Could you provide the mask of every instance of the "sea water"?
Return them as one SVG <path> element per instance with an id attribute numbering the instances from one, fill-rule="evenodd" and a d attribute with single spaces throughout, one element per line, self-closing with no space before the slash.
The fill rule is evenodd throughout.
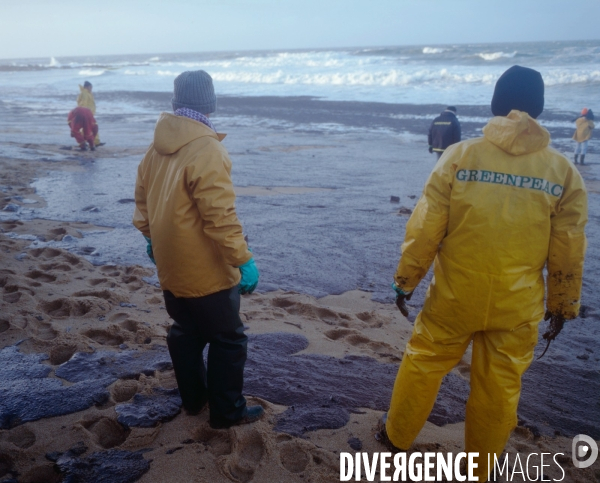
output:
<path id="1" fill-rule="evenodd" d="M 2 102 L 47 110 L 64 110 L 73 104 L 74 86 L 87 80 L 93 83 L 96 92 L 172 92 L 174 78 L 183 71 L 203 69 L 212 74 L 218 95 L 247 96 L 312 96 L 329 100 L 421 104 L 487 105 L 490 101 L 496 80 L 509 67 L 516 64 L 540 70 L 546 83 L 546 109 L 579 112 L 583 106 L 596 108 L 600 83 L 600 41 L 580 41 L 576 42 L 554 42 L 434 45 L 364 48 L 218 52 L 105 56 L 0 60 L 0 93 Z M 141 109 L 122 102 L 106 104 L 102 111 L 117 113 Z"/>

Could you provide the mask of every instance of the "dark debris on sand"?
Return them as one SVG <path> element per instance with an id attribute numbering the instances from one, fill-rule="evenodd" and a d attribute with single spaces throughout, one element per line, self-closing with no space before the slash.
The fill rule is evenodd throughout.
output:
<path id="1" fill-rule="evenodd" d="M 245 392 L 277 404 L 290 406 L 280 417 L 274 429 L 296 435 L 317 429 L 335 429 L 343 426 L 348 422 L 350 413 L 361 407 L 384 411 L 388 409 L 391 393 L 398 368 L 397 364 L 382 363 L 370 357 L 360 356 L 347 356 L 343 359 L 317 354 L 296 354 L 308 346 L 308 341 L 304 336 L 286 333 L 250 335 L 245 378 Z M 465 416 L 465 404 L 468 393 L 468 383 L 455 374 L 450 374 L 445 378 L 440 391 L 440 395 L 428 421 L 441 425 L 463 421 Z"/>

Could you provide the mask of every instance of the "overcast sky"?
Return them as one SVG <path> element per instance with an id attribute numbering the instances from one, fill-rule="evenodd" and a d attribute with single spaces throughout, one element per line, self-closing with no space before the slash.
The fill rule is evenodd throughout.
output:
<path id="1" fill-rule="evenodd" d="M 599 38 L 596 21 L 600 20 L 600 0 L 588 0 L 578 3 L 568 0 L 210 0 L 97 0 L 0 0 L 0 58 L 37 57 L 112 54 L 186 52 L 232 50 L 313 48 L 436 44 L 555 40 L 586 40 Z"/>

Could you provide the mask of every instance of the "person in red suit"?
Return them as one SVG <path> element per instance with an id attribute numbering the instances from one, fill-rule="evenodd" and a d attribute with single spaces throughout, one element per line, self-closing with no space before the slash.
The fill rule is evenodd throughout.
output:
<path id="1" fill-rule="evenodd" d="M 71 137 L 74 137 L 81 150 L 86 150 L 86 141 L 89 145 L 91 150 L 94 151 L 95 149 L 94 139 L 98 133 L 98 126 L 91 110 L 84 107 L 78 107 L 69 112 L 68 118 L 68 123 L 71 129 Z"/>

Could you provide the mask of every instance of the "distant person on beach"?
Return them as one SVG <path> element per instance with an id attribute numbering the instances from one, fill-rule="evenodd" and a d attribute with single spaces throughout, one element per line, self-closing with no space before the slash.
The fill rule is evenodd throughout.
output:
<path id="1" fill-rule="evenodd" d="M 576 130 L 573 136 L 573 139 L 576 143 L 574 158 L 575 165 L 578 163 L 578 157 L 580 156 L 579 160 L 582 165 L 584 164 L 585 157 L 587 153 L 588 142 L 591 137 L 594 127 L 594 116 L 592 110 L 585 107 L 581 112 L 581 115 L 575 120 L 576 124 Z"/>
<path id="2" fill-rule="evenodd" d="M 456 107 L 452 106 L 448 106 L 439 116 L 434 119 L 429 129 L 428 137 L 429 147 L 429 153 L 435 152 L 438 160 L 446 149 L 451 145 L 461 141 L 461 127 L 456 115 Z"/>
<path id="3" fill-rule="evenodd" d="M 95 151 L 95 138 L 98 133 L 98 127 L 91 110 L 84 107 L 78 107 L 70 111 L 67 120 L 71 130 L 71 137 L 74 137 L 81 150 L 87 150 L 86 143 L 88 143 L 91 150 Z"/>
<path id="4" fill-rule="evenodd" d="M 248 341 L 239 314 L 241 294 L 252 293 L 258 284 L 259 273 L 245 239 L 235 209 L 235 195 L 230 174 L 232 163 L 221 141 L 226 136 L 217 133 L 208 115 L 216 111 L 216 99 L 212 79 L 205 71 L 183 72 L 174 80 L 173 113 L 162 113 L 156 125 L 153 142 L 139 166 L 135 190 L 136 206 L 133 223 L 148 240 L 148 253 L 156 264 L 167 312 L 175 320 L 166 338 L 184 408 L 190 414 L 198 413 L 209 402 L 211 428 L 220 429 L 255 421 L 263 414 L 262 406 L 248 406 L 242 393 Z M 209 344 L 207 369 L 203 359 L 203 350 Z"/>
<path id="5" fill-rule="evenodd" d="M 85 81 L 83 86 L 79 85 L 80 93 L 77 99 L 77 107 L 83 107 L 88 108 L 95 117 L 96 113 L 96 106 L 93 94 L 92 93 L 93 86 L 89 81 Z M 98 134 L 96 134 L 95 141 L 95 146 L 99 146 L 101 143 Z"/>
<path id="6" fill-rule="evenodd" d="M 428 418 L 444 376 L 459 363 L 471 342 L 470 393 L 466 407 L 465 451 L 478 453 L 476 474 L 483 483 L 488 479 L 487 457 L 500 456 L 516 423 L 522 376 L 532 361 L 538 338 L 538 325 L 542 319 L 551 321 L 543 339 L 554 340 L 565 321 L 578 317 L 586 239 L 584 230 L 587 220 L 587 195 L 581 175 L 568 159 L 549 146 L 551 136 L 536 120 L 544 107 L 544 85 L 540 72 L 514 65 L 500 77 L 496 84 L 491 106 L 494 116 L 483 130 L 483 136 L 450 146 L 426 182 L 422 196 L 407 224 L 402 254 L 394 280 L 397 307 L 407 316 L 406 302 L 434 262 L 434 276 L 405 351 L 394 387 L 389 411 L 382 419 L 381 436 L 397 449 L 408 450 Z M 544 309 L 544 266 L 547 270 L 547 301 Z"/>

